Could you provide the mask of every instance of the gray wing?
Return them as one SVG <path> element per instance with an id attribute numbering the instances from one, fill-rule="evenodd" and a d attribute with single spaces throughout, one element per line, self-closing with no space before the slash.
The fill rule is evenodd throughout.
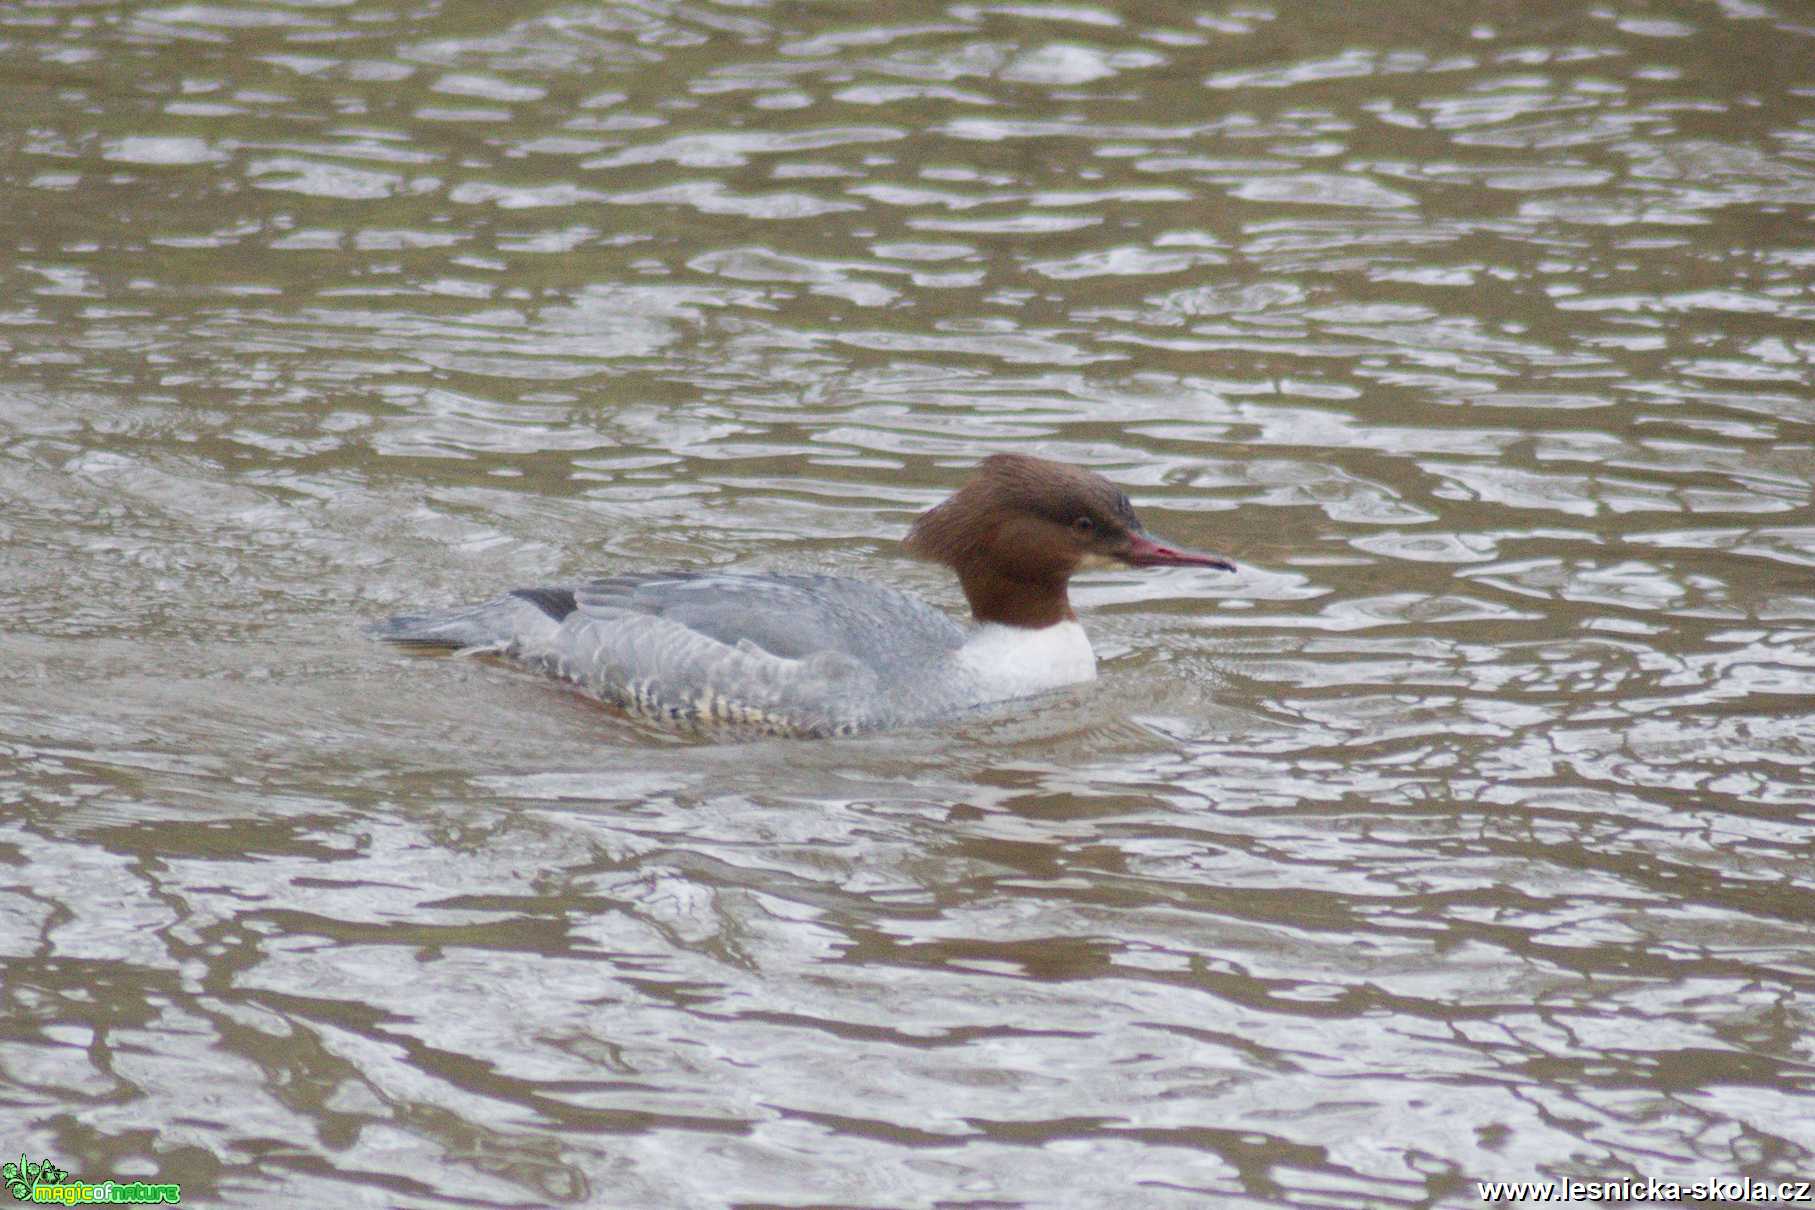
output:
<path id="1" fill-rule="evenodd" d="M 951 618 L 909 595 L 876 584 L 839 577 L 808 575 L 741 575 L 733 573 L 676 573 L 664 575 L 627 575 L 594 581 L 574 590 L 579 612 L 618 611 L 666 619 L 728 646 L 752 645 L 774 656 L 799 660 L 825 651 L 842 654 L 884 672 L 896 665 L 921 666 L 963 643 L 963 631 Z"/>
<path id="2" fill-rule="evenodd" d="M 735 726 L 775 733 L 832 734 L 891 724 L 912 705 L 893 694 L 915 668 L 924 672 L 962 642 L 962 631 L 951 619 L 903 593 L 870 584 L 833 577 L 683 573 L 612 577 L 573 589 L 574 610 L 562 621 L 553 651 L 543 657 L 553 671 L 634 712 L 672 723 Z"/>

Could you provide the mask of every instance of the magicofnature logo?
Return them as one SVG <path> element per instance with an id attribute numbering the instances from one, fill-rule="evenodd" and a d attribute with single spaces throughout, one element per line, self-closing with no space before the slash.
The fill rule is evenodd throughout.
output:
<path id="1" fill-rule="evenodd" d="M 0 1177 L 15 1200 L 44 1204 L 73 1205 L 111 1204 L 176 1204 L 181 1202 L 181 1186 L 176 1183 L 121 1182 L 112 1180 L 96 1183 L 69 1180 L 70 1173 L 47 1159 L 32 1164 L 22 1152 L 17 1163 L 9 1161 L 0 1166 Z"/>

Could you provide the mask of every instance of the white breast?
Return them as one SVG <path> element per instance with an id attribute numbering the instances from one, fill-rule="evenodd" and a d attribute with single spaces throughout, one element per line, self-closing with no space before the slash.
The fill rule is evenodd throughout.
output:
<path id="1" fill-rule="evenodd" d="M 1096 658 L 1081 624 L 1071 621 L 1036 629 L 985 623 L 972 633 L 958 653 L 957 663 L 976 680 L 984 701 L 995 701 L 1035 694 L 1067 685 L 1096 679 Z"/>

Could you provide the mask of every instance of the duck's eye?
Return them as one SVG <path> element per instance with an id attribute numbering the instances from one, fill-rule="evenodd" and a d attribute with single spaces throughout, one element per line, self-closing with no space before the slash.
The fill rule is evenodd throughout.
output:
<path id="1" fill-rule="evenodd" d="M 1095 523 L 1091 517 L 1087 515 L 1081 515 L 1073 523 L 1073 528 L 1080 533 L 1088 533 L 1093 531 L 1095 527 Z"/>

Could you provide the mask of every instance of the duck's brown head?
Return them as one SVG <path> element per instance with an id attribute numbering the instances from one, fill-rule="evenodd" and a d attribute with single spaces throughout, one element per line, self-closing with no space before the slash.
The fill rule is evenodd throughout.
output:
<path id="1" fill-rule="evenodd" d="M 1094 472 L 1026 455 L 1000 454 L 989 457 L 955 495 L 918 518 L 904 544 L 916 556 L 946 564 L 956 572 L 977 621 L 1037 628 L 1076 618 L 1068 602 L 1067 584 L 1074 572 L 1095 567 L 1195 566 L 1234 570 L 1229 560 L 1163 543 L 1146 532 L 1125 494 Z"/>

